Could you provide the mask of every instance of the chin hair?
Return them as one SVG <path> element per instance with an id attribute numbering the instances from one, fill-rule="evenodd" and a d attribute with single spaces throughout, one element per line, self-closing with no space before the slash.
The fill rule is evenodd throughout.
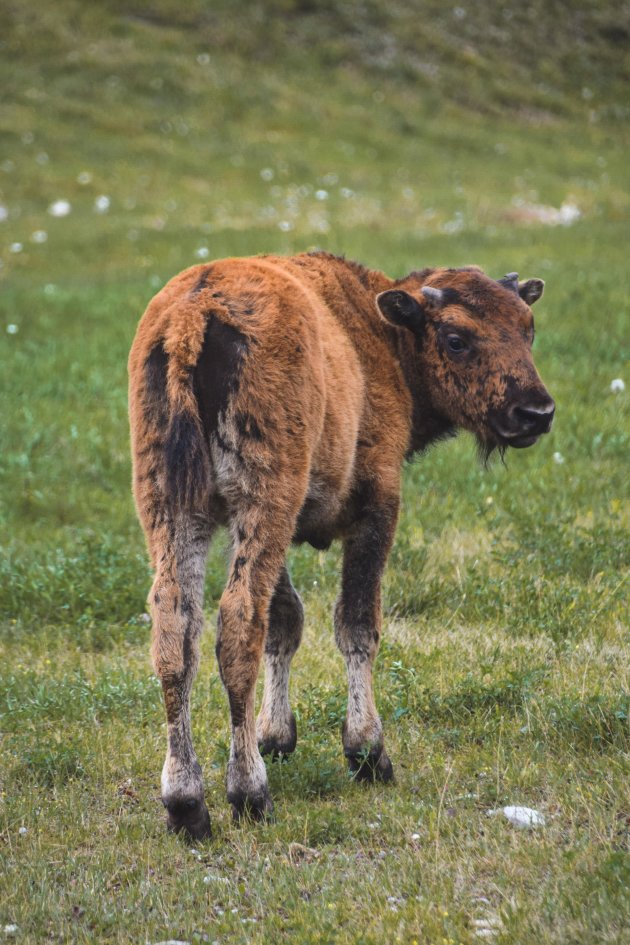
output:
<path id="1" fill-rule="evenodd" d="M 498 455 L 502 464 L 506 466 L 504 457 L 507 449 L 507 445 L 502 445 L 491 439 L 485 439 L 478 435 L 476 438 L 477 444 L 477 451 L 479 459 L 482 464 L 486 469 L 489 467 L 491 458 L 495 455 Z"/>

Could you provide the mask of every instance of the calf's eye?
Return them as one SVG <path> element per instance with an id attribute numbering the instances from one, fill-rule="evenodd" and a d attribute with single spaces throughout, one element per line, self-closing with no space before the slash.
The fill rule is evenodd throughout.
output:
<path id="1" fill-rule="evenodd" d="M 456 354 L 461 353 L 467 350 L 468 346 L 462 338 L 454 334 L 447 335 L 447 344 L 448 350 Z"/>

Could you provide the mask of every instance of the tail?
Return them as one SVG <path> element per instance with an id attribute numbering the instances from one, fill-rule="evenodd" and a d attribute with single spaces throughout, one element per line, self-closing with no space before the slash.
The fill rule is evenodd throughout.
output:
<path id="1" fill-rule="evenodd" d="M 130 406 L 136 483 L 143 478 L 149 478 L 159 494 L 155 499 L 162 502 L 172 511 L 185 510 L 190 512 L 207 511 L 211 486 L 211 464 L 208 445 L 200 418 L 198 405 L 193 386 L 193 370 L 197 353 L 188 348 L 184 359 L 181 350 L 169 351 L 168 340 L 160 340 L 151 347 L 148 356 L 140 360 L 132 354 L 130 361 Z"/>

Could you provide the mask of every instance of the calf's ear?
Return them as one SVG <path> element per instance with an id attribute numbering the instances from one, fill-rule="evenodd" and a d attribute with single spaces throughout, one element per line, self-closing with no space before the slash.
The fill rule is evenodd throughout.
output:
<path id="1" fill-rule="evenodd" d="M 539 279 L 530 279 L 530 280 L 518 282 L 518 295 L 530 306 L 533 304 L 542 296 L 545 284 L 543 280 Z"/>
<path id="2" fill-rule="evenodd" d="M 393 289 L 380 293 L 376 298 L 376 304 L 384 318 L 389 322 L 400 327 L 405 327 L 416 334 L 420 334 L 424 326 L 425 318 L 422 307 L 418 301 L 405 291 Z"/>

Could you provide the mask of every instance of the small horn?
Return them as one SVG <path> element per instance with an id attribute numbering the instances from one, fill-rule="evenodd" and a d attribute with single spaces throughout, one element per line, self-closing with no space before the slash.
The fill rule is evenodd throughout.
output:
<path id="1" fill-rule="evenodd" d="M 441 289 L 430 286 L 425 286 L 420 290 L 425 297 L 433 306 L 438 307 L 442 306 L 444 302 L 444 295 Z"/>
<path id="2" fill-rule="evenodd" d="M 518 274 L 519 273 L 513 272 L 507 274 L 502 278 L 498 280 L 498 283 L 511 290 L 518 294 L 519 289 Z"/>

